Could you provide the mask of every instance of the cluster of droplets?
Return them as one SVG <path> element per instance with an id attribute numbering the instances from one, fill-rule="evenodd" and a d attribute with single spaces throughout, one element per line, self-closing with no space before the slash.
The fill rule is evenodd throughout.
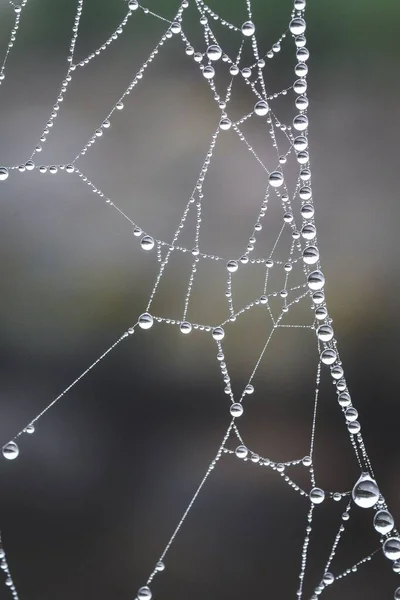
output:
<path id="1" fill-rule="evenodd" d="M 10 570 L 7 561 L 5 552 L 1 544 L 1 536 L 0 539 L 0 568 L 4 571 L 5 577 L 5 584 L 9 589 L 14 600 L 18 600 L 18 594 L 12 578 Z"/>

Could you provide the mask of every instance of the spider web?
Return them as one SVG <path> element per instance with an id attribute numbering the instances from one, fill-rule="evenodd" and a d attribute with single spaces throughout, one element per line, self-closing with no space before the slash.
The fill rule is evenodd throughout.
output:
<path id="1" fill-rule="evenodd" d="M 258 33 L 262 26 L 253 19 L 251 0 L 241 0 L 248 16 L 243 24 L 232 24 L 201 0 L 184 0 L 172 18 L 157 13 L 131 0 L 126 5 L 126 14 L 116 29 L 97 49 L 78 61 L 75 50 L 85 0 L 78 0 L 68 55 L 68 65 L 50 115 L 32 153 L 22 164 L 0 167 L 0 182 L 32 170 L 49 177 L 64 172 L 85 185 L 129 225 L 140 249 L 153 254 L 157 269 L 155 280 L 142 313 L 126 331 L 3 447 L 3 457 L 12 460 L 18 457 L 20 438 L 34 433 L 37 422 L 115 348 L 138 331 L 170 326 L 179 329 L 183 336 L 206 336 L 213 341 L 227 407 L 227 427 L 198 487 L 150 573 L 137 592 L 137 600 L 151 599 L 156 578 L 161 580 L 169 550 L 176 541 L 194 504 L 211 474 L 218 469 L 220 461 L 234 460 L 271 471 L 290 488 L 288 492 L 305 498 L 308 503 L 305 532 L 300 559 L 298 597 L 316 599 L 335 583 L 357 571 L 381 551 L 393 564 L 393 571 L 400 572 L 400 537 L 386 502 L 380 491 L 362 435 L 358 412 L 349 393 L 324 292 L 325 280 L 320 262 L 312 189 L 308 137 L 307 65 L 309 54 L 306 44 L 305 0 L 295 0 L 293 9 L 287 16 L 287 28 L 274 42 L 268 51 L 260 50 Z M 144 85 L 148 69 L 171 41 L 180 40 L 181 51 L 197 71 L 215 104 L 215 130 L 204 153 L 200 171 L 171 239 L 161 239 L 140 225 L 88 176 L 82 163 L 94 146 L 103 143 L 119 114 L 131 100 L 137 87 Z M 288 329 L 293 337 L 300 330 L 315 340 L 314 349 L 316 367 L 308 451 L 305 455 L 282 460 L 262 455 L 257 445 L 244 431 L 242 415 L 251 409 L 251 398 L 257 394 L 257 377 L 276 338 Z M 123 35 L 127 22 L 140 13 L 164 23 L 165 31 L 139 70 L 77 154 L 64 164 L 37 165 L 37 158 L 53 131 L 71 82 L 76 74 L 102 54 Z M 202 235 L 210 213 L 210 200 L 206 187 L 219 148 L 229 136 L 229 144 L 239 143 L 260 173 L 264 188 L 258 198 L 259 206 L 250 210 L 252 223 L 246 232 L 246 243 L 228 254 L 208 252 L 202 242 Z M 315 472 L 315 435 L 323 377 L 331 378 L 337 393 L 338 405 L 360 473 L 351 490 L 328 491 L 320 487 Z M 353 514 L 359 507 L 374 510 L 373 527 L 380 536 L 378 545 L 343 571 L 334 570 L 335 555 Z M 331 501 L 344 505 L 318 581 L 311 583 L 311 594 L 305 590 L 309 546 L 316 513 Z M 239 385 L 231 374 L 228 348 L 241 342 L 234 335 L 242 322 L 258 311 L 269 328 L 244 384 Z M 224 318 L 206 322 L 196 317 L 199 307 L 194 300 L 198 279 L 210 265 L 221 267 L 218 272 L 224 288 Z M 186 266 L 178 271 L 185 283 L 183 297 L 176 299 L 175 308 L 181 300 L 179 316 L 160 314 L 156 308 L 158 298 L 162 295 L 162 284 L 177 257 L 184 257 Z M 282 50 L 290 51 L 296 58 L 293 81 L 281 90 L 271 93 L 266 82 L 266 67 Z M 0 84 L 4 84 L 11 55 L 28 0 L 19 3 L 9 2 L 15 18 L 0 71 Z M 196 10 L 203 39 L 194 41 L 186 28 L 187 10 Z M 18 597 L 0 538 L 0 556 L 6 584 L 14 598 Z M 246 88 L 248 103 L 245 113 L 235 116 L 241 107 L 234 104 L 235 88 Z M 290 121 L 278 118 L 279 103 L 285 96 L 290 100 L 294 114 Z M 224 52 L 218 38 L 223 29 L 228 31 L 237 52 Z M 246 286 L 248 272 L 258 272 L 251 286 Z M 209 311 L 217 313 L 211 290 Z M 255 129 L 263 135 L 253 139 Z M 156 594 L 162 595 L 161 581 Z M 265 153 L 267 143 L 273 153 Z M 399 600 L 399 587 L 393 597 Z"/>

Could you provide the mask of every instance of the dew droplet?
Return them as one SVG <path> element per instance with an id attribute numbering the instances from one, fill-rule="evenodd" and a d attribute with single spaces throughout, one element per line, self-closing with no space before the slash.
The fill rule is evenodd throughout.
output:
<path id="1" fill-rule="evenodd" d="M 395 561 L 393 564 L 393 571 L 396 573 L 400 573 L 400 561 Z M 399 600 L 400 600 L 400 594 L 399 596 Z M 400 588 L 397 589 L 400 591 Z M 396 599 L 396 596 L 395 597 Z"/>
<path id="2" fill-rule="evenodd" d="M 307 82 L 305 79 L 299 78 L 301 79 L 296 80 L 293 85 L 293 90 L 294 90 L 296 94 L 303 94 L 306 92 L 307 88 Z"/>
<path id="3" fill-rule="evenodd" d="M 205 66 L 203 70 L 203 76 L 207 79 L 211 79 L 215 76 L 215 72 L 214 68 L 210 65 L 206 66 Z"/>
<path id="4" fill-rule="evenodd" d="M 295 150 L 299 152 L 305 150 L 308 146 L 308 141 L 306 137 L 302 136 L 298 136 L 294 139 L 293 143 Z"/>
<path id="5" fill-rule="evenodd" d="M 219 341 L 223 339 L 225 335 L 225 332 L 223 328 L 221 327 L 217 327 L 212 330 L 212 336 L 214 340 Z"/>
<path id="6" fill-rule="evenodd" d="M 380 494 L 379 489 L 374 479 L 367 473 L 362 473 L 360 477 L 356 483 L 352 491 L 352 498 L 356 505 L 362 508 L 370 508 L 374 506 L 377 502 L 379 498 Z"/>
<path id="7" fill-rule="evenodd" d="M 302 464 L 307 467 L 311 466 L 312 462 L 312 460 L 311 456 L 305 456 L 302 460 Z"/>
<path id="8" fill-rule="evenodd" d="M 307 204 L 303 204 L 301 208 L 301 214 L 304 219 L 309 219 L 313 217 L 314 215 L 314 208 L 311 204 L 305 203 Z"/>
<path id="9" fill-rule="evenodd" d="M 139 6 L 139 4 L 138 0 L 130 0 L 128 4 L 128 8 L 133 11 L 133 10 L 137 10 Z"/>
<path id="10" fill-rule="evenodd" d="M 148 312 L 141 314 L 138 320 L 138 322 L 139 326 L 143 329 L 150 329 L 153 325 L 153 318 Z"/>
<path id="11" fill-rule="evenodd" d="M 254 109 L 255 114 L 259 116 L 265 116 L 269 111 L 269 107 L 266 101 L 262 100 L 260 100 L 255 104 Z"/>
<path id="12" fill-rule="evenodd" d="M 345 411 L 345 415 L 346 421 L 351 422 L 353 422 L 357 420 L 358 416 L 358 412 L 354 407 L 350 407 Z"/>
<path id="13" fill-rule="evenodd" d="M 254 34 L 255 30 L 255 26 L 253 22 L 249 21 L 247 21 L 242 25 L 241 30 L 243 35 L 247 37 L 248 37 Z"/>
<path id="14" fill-rule="evenodd" d="M 227 117 L 222 117 L 219 123 L 220 130 L 228 130 L 231 128 L 232 124 L 231 120 Z"/>
<path id="15" fill-rule="evenodd" d="M 208 58 L 212 61 L 216 61 L 220 59 L 222 55 L 222 51 L 220 47 L 215 44 L 211 44 L 207 49 L 206 53 Z"/>
<path id="16" fill-rule="evenodd" d="M 309 495 L 310 499 L 313 504 L 321 504 L 325 499 L 325 492 L 320 488 L 316 487 L 311 490 Z"/>
<path id="17" fill-rule="evenodd" d="M 284 179 L 282 173 L 279 171 L 274 171 L 270 173 L 269 177 L 269 181 L 270 185 L 274 187 L 279 187 L 283 185 Z"/>
<path id="18" fill-rule="evenodd" d="M 182 28 L 181 29 L 181 24 L 178 22 L 173 22 L 171 25 L 170 29 L 172 33 L 176 34 L 180 33 Z"/>
<path id="19" fill-rule="evenodd" d="M 227 263 L 227 270 L 232 273 L 237 271 L 238 269 L 238 264 L 236 260 L 229 260 Z"/>
<path id="20" fill-rule="evenodd" d="M 330 585 L 334 582 L 335 578 L 333 574 L 329 572 L 326 572 L 323 577 L 323 583 L 326 585 Z"/>
<path id="21" fill-rule="evenodd" d="M 317 330 L 317 337 L 322 341 L 326 342 L 330 341 L 333 337 L 334 335 L 333 328 L 329 325 L 324 324 L 324 325 L 319 326 Z"/>
<path id="22" fill-rule="evenodd" d="M 245 393 L 248 394 L 253 394 L 254 392 L 254 386 L 251 384 L 247 384 L 245 388 Z"/>
<path id="23" fill-rule="evenodd" d="M 320 357 L 321 360 L 323 364 L 329 365 L 333 364 L 337 359 L 337 355 L 336 351 L 330 348 L 327 349 L 321 352 Z"/>
<path id="24" fill-rule="evenodd" d="M 298 36 L 296 35 L 300 35 L 304 33 L 306 29 L 306 23 L 304 19 L 300 18 L 295 18 L 293 19 L 292 19 L 289 25 L 289 29 L 292 34 Z"/>
<path id="25" fill-rule="evenodd" d="M 24 433 L 31 434 L 33 434 L 35 431 L 35 426 L 33 424 L 29 424 L 24 430 Z"/>
<path id="26" fill-rule="evenodd" d="M 155 244 L 154 240 L 151 236 L 147 235 L 146 235 L 141 239 L 140 243 L 143 250 L 149 251 L 153 249 Z"/>
<path id="27" fill-rule="evenodd" d="M 350 433 L 354 435 L 359 433 L 361 429 L 361 427 L 360 423 L 356 420 L 355 421 L 349 422 L 347 424 L 347 428 Z"/>
<path id="28" fill-rule="evenodd" d="M 138 591 L 137 596 L 138 600 L 150 600 L 152 597 L 152 593 L 149 587 L 147 586 L 142 586 Z"/>
<path id="29" fill-rule="evenodd" d="M 164 565 L 163 561 L 158 561 L 156 565 L 156 570 L 159 572 L 164 571 L 165 567 L 165 563 Z"/>
<path id="30" fill-rule="evenodd" d="M 384 535 L 388 534 L 394 527 L 394 520 L 392 515 L 386 510 L 380 510 L 376 512 L 374 517 L 373 524 L 376 531 L 381 534 Z"/>
<path id="31" fill-rule="evenodd" d="M 187 334 L 191 332 L 192 330 L 192 324 L 189 322 L 185 321 L 180 324 L 180 330 L 183 334 Z"/>
<path id="32" fill-rule="evenodd" d="M 9 172 L 7 168 L 5 167 L 0 167 L 0 181 L 3 181 L 7 179 L 9 175 Z"/>
<path id="33" fill-rule="evenodd" d="M 9 460 L 13 460 L 17 458 L 19 454 L 19 448 L 17 444 L 12 441 L 3 446 L 2 451 L 4 458 L 8 459 Z"/>
<path id="34" fill-rule="evenodd" d="M 395 592 L 394 595 L 394 600 L 400 600 L 400 587 L 398 587 Z M 398 570 L 397 572 L 399 572 Z"/>
<path id="35" fill-rule="evenodd" d="M 338 397 L 338 401 L 340 405 L 344 407 L 349 406 L 351 402 L 351 398 L 348 392 L 342 392 Z"/>
<path id="36" fill-rule="evenodd" d="M 390 560 L 395 561 L 400 559 L 400 537 L 392 537 L 385 540 L 383 544 L 383 552 L 386 557 Z"/>
<path id="37" fill-rule="evenodd" d="M 298 114 L 293 120 L 293 127 L 298 131 L 303 131 L 307 129 L 308 125 L 308 119 L 306 115 L 304 114 Z"/>
<path id="38" fill-rule="evenodd" d="M 319 290 L 323 288 L 325 284 L 325 278 L 322 272 L 318 270 L 311 272 L 308 276 L 308 287 L 312 290 Z"/>
<path id="39" fill-rule="evenodd" d="M 319 259 L 319 252 L 317 247 L 315 246 L 307 246 L 303 251 L 303 261 L 307 264 L 312 265 L 310 264 L 315 264 Z"/>
<path id="40" fill-rule="evenodd" d="M 240 445 L 236 448 L 235 453 L 238 458 L 239 458 L 243 459 L 247 457 L 248 453 L 248 451 L 247 447 L 243 445 Z"/>
<path id="41" fill-rule="evenodd" d="M 243 413 L 243 407 L 241 403 L 232 403 L 230 407 L 230 413 L 232 416 L 233 417 L 240 417 Z"/>

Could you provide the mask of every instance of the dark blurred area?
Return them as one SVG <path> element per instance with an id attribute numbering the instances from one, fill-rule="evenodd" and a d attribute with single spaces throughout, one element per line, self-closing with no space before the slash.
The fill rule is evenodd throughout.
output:
<path id="1" fill-rule="evenodd" d="M 0 526 L 10 568 L 21 600 L 133 598 L 157 561 L 216 452 L 228 424 L 229 397 L 224 394 L 213 339 L 198 330 L 185 337 L 173 326 L 158 324 L 125 339 L 37 423 L 35 435 L 19 438 L 20 455 L 16 461 L 1 460 Z M 353 400 L 360 414 L 363 434 L 381 489 L 396 519 L 400 520 L 398 357 L 400 330 L 398 315 L 399 130 L 398 31 L 400 4 L 392 0 L 337 0 L 331 3 L 308 0 L 310 149 L 316 216 L 328 304 Z M 155 252 L 143 253 L 129 223 L 78 179 L 62 171 L 54 176 L 11 171 L 8 180 L 0 183 L 1 310 L 0 315 L 0 446 L 8 441 L 122 335 L 144 311 L 158 270 Z M 290 490 L 276 473 L 228 456 L 223 456 L 204 487 L 165 560 L 166 570 L 154 579 L 153 597 L 168 600 L 177 598 L 234 600 L 272 594 L 295 599 L 309 501 Z M 170 241 L 192 191 L 220 113 L 201 74 L 178 36 L 167 42 L 113 120 L 111 131 L 77 162 L 80 169 L 131 218 L 154 237 Z M 0 166 L 25 163 L 36 145 L 56 99 L 65 72 L 76 3 L 71 0 L 29 0 L 0 90 Z M 279 333 L 260 368 L 240 426 L 250 448 L 277 461 L 300 459 L 309 452 L 316 364 L 315 341 L 310 331 L 293 330 Z M 76 73 L 37 164 L 64 164 L 73 159 L 129 84 L 166 29 L 168 24 L 138 9 L 115 44 Z M 200 248 L 228 258 L 241 256 L 265 189 L 265 176 L 231 131 L 219 141 L 207 178 Z M 324 374 L 316 432 L 316 474 L 320 488 L 349 491 L 360 474 L 332 386 Z M 226 328 L 226 357 L 236 394 L 245 386 L 270 329 L 264 313 L 255 308 Z M 374 600 L 392 597 L 400 581 L 380 552 L 372 561 L 323 592 L 325 598 Z M 225 263 L 205 262 L 200 265 L 187 318 L 196 322 L 216 325 L 226 316 Z M 127 4 L 121 0 L 85 0 L 75 56 L 80 60 L 102 44 L 123 19 Z M 346 505 L 344 501 L 317 507 L 304 594 L 308 599 L 319 580 Z M 379 546 L 370 511 L 355 512 L 330 569 L 339 574 Z M 154 315 L 181 319 L 192 256 L 173 255 L 154 302 Z M 290 0 L 252 0 L 259 46 L 265 53 L 286 28 L 291 10 Z M 268 91 L 275 92 L 293 83 L 294 50 L 291 43 L 265 67 Z M 213 0 L 208 6 L 238 26 L 246 20 L 245 1 Z M 276 161 L 267 132 L 251 121 L 246 132 L 268 165 Z M 239 307 L 256 297 L 264 274 L 256 268 L 236 291 Z M 14 18 L 13 6 L 0 0 L 0 56 L 4 55 Z M 232 109 L 237 118 L 249 112 L 249 95 L 245 85 L 233 92 Z M 171 19 L 179 4 L 171 0 L 147 0 L 146 7 Z M 196 10 L 188 9 L 187 35 L 204 51 Z M 239 34 L 218 28 L 222 48 L 230 53 L 238 52 Z M 292 119 L 292 94 L 273 105 L 282 122 Z M 299 466 L 288 474 L 308 489 L 304 474 Z M 190 246 L 190 235 L 184 230 L 181 244 Z M 0 584 L 0 599 L 9 597 L 9 591 Z"/>

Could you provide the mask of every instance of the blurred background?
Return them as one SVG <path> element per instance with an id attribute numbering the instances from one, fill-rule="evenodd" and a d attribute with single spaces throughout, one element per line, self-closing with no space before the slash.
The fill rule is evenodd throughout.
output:
<path id="1" fill-rule="evenodd" d="M 229 399 L 224 393 L 212 338 L 199 330 L 185 337 L 173 326 L 158 324 L 127 338 L 37 423 L 36 434 L 19 438 L 20 456 L 16 461 L 1 460 L 0 525 L 11 571 L 21 600 L 133 598 L 148 577 L 215 454 L 228 423 Z M 308 0 L 310 139 L 315 207 L 328 304 L 353 400 L 360 414 L 364 437 L 382 490 L 396 518 L 400 519 L 398 356 L 400 329 L 398 317 L 399 128 L 398 35 L 400 4 L 392 0 L 338 0 L 331 2 Z M 0 316 L 0 441 L 5 444 L 127 330 L 145 309 L 158 269 L 155 253 L 142 251 L 129 223 L 72 174 L 42 175 L 37 172 L 13 172 L 0 186 L 1 307 Z M 154 598 L 216 598 L 233 600 L 273 593 L 295 599 L 308 502 L 288 488 L 276 473 L 225 455 L 210 477 L 167 556 L 165 572 L 157 576 L 152 587 Z M 139 225 L 156 238 L 171 240 L 196 180 L 220 113 L 197 66 L 186 55 L 178 35 L 167 42 L 112 122 L 111 130 L 78 163 L 79 168 Z M 0 90 L 0 166 L 25 163 L 38 141 L 65 76 L 75 1 L 29 0 Z M 276 461 L 300 458 L 309 453 L 316 363 L 315 340 L 311 330 L 281 331 L 273 341 L 255 379 L 255 392 L 248 400 L 240 423 L 246 443 L 255 451 Z M 138 9 L 130 19 L 122 36 L 84 69 L 76 71 L 49 139 L 35 159 L 36 164 L 63 164 L 73 159 L 124 91 L 165 30 L 167 24 Z M 219 140 L 204 189 L 205 201 L 200 246 L 204 252 L 238 259 L 249 239 L 265 189 L 265 174 L 230 130 Z M 317 482 L 324 490 L 351 490 L 359 472 L 331 384 L 324 372 L 315 448 Z M 257 307 L 227 327 L 224 345 L 235 394 L 242 392 L 271 326 L 265 311 Z M 227 317 L 224 262 L 201 261 L 187 318 L 198 323 L 217 324 Z M 370 563 L 325 591 L 326 598 L 391 598 L 400 581 L 380 552 Z M 81 60 L 104 42 L 124 18 L 127 4 L 121 0 L 85 0 L 75 56 Z M 346 503 L 327 502 L 317 509 L 304 596 L 309 597 L 320 578 Z M 380 546 L 369 511 L 355 512 L 330 570 L 337 575 Z M 154 303 L 154 315 L 181 319 L 192 256 L 173 254 Z M 266 52 L 287 27 L 291 6 L 290 0 L 252 0 L 260 50 Z M 264 70 L 269 93 L 293 84 L 294 46 L 289 38 Z M 255 267 L 239 271 L 233 300 L 238 308 L 262 293 L 263 270 Z M 270 251 L 280 227 L 280 209 L 272 200 L 255 254 L 260 257 Z M 253 118 L 243 129 L 269 167 L 277 162 L 266 130 Z M 209 7 L 239 26 L 246 20 L 245 1 L 213 0 Z M 13 6 L 0 0 L 0 52 L 4 56 L 14 18 Z M 237 118 L 252 110 L 254 102 L 244 84 L 233 88 L 232 112 Z M 195 9 L 189 8 L 184 29 L 199 51 L 206 49 Z M 222 48 L 231 56 L 237 51 L 241 35 L 215 25 Z M 293 116 L 293 94 L 273 102 L 277 117 L 289 123 Z M 150 0 L 144 6 L 171 19 L 179 4 L 170 0 Z M 296 314 L 295 323 L 312 322 L 307 299 Z M 308 490 L 303 467 L 288 473 Z M 184 230 L 181 243 L 191 248 L 194 233 Z M 287 259 L 287 244 L 276 250 L 279 260 Z M 7 589 L 0 585 L 0 599 L 10 597 Z"/>

